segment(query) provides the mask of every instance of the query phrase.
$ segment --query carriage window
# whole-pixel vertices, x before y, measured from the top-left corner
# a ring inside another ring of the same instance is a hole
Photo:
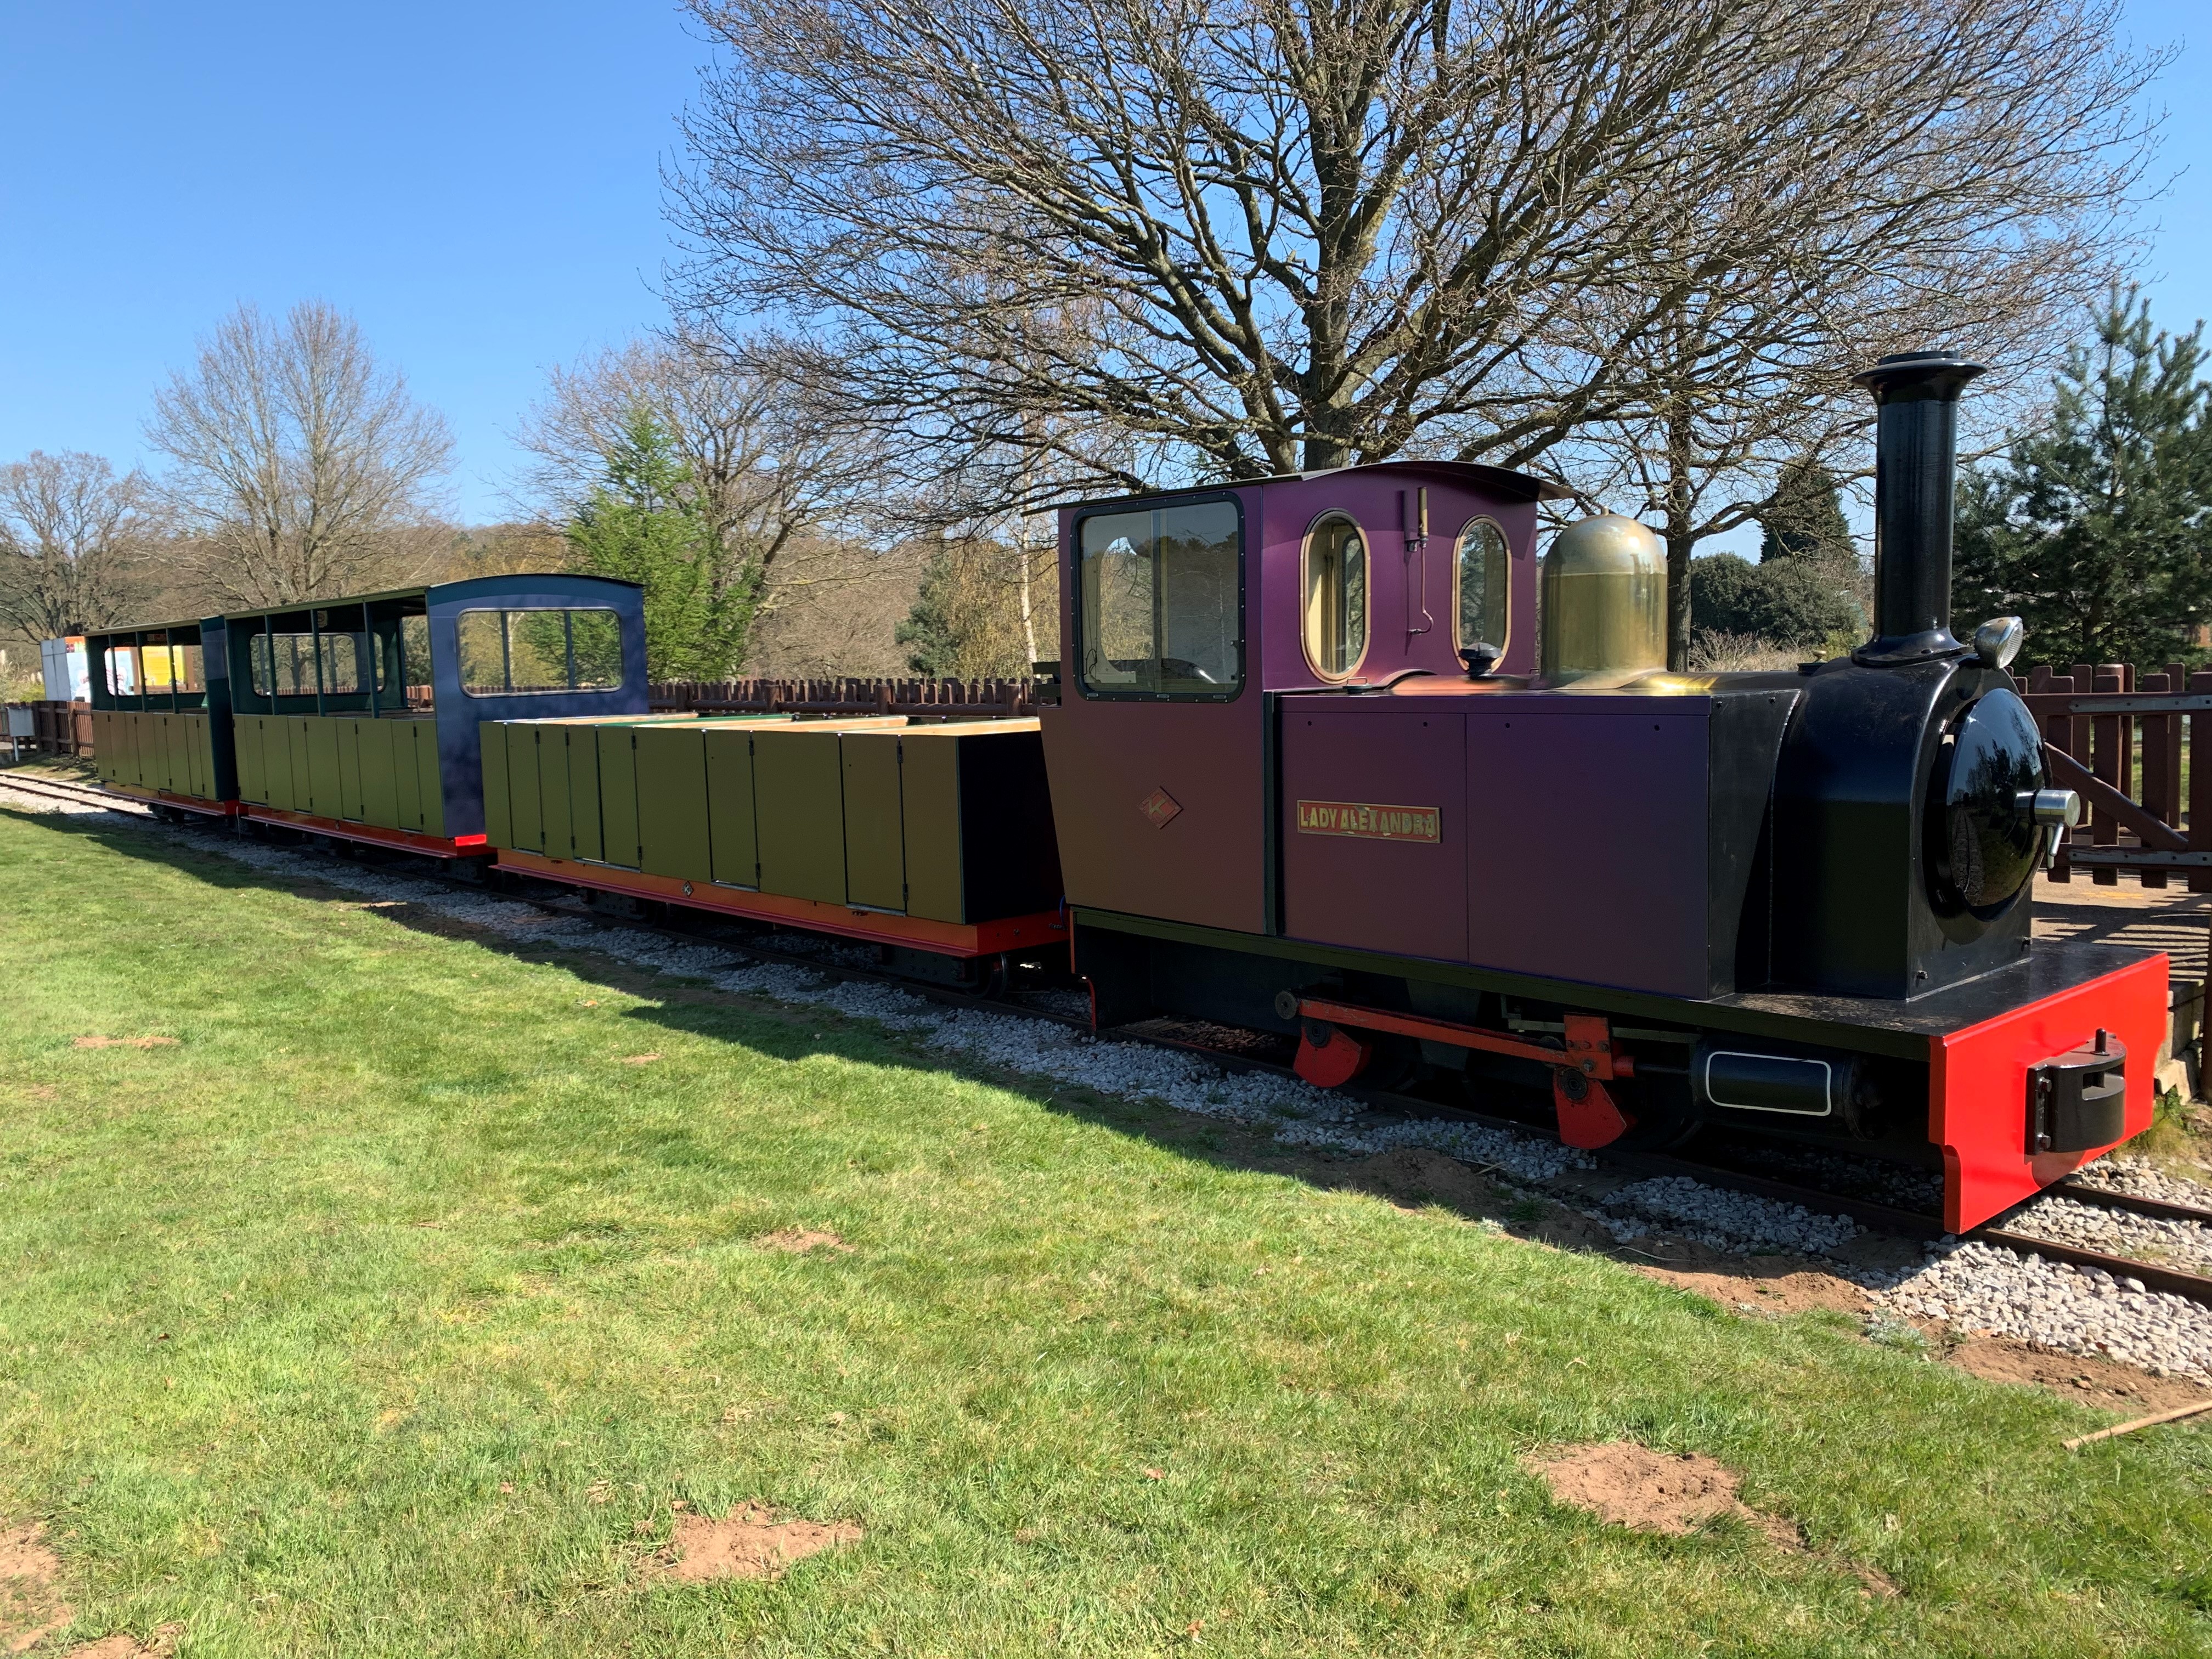
[[[313,636],[307,633],[264,633],[252,637],[250,653],[253,691],[259,696],[313,696],[317,691]]]
[[[1502,652],[1506,644],[1510,623],[1509,603],[1509,548],[1502,529],[1487,519],[1477,519],[1468,524],[1460,537],[1455,563],[1457,647],[1463,651],[1484,642]]]
[[[513,611],[466,611],[457,619],[462,687],[469,696],[485,696],[617,690],[623,678],[619,622],[614,611],[602,608],[535,608]]]
[[[1342,679],[1358,666],[1366,649],[1368,611],[1368,560],[1364,539],[1357,526],[1343,516],[1333,514],[1324,518],[1310,533],[1301,563],[1304,646],[1310,665],[1323,678]]]
[[[424,615],[403,616],[398,624],[398,658],[403,684],[404,706],[410,710],[428,710],[435,708],[428,617]]]
[[[1085,694],[1101,696],[1229,698],[1236,695],[1243,682],[1240,579],[1242,542],[1240,512],[1235,501],[1219,501],[1086,516],[1079,524],[1081,672]]]
[[[175,647],[161,642],[149,642],[141,645],[141,669],[147,694],[167,694],[174,689],[176,676]]]
[[[108,691],[116,696],[135,696],[139,693],[138,653],[136,646],[110,646],[106,653],[106,680]]]
[[[321,653],[321,690],[327,695],[359,693],[362,689],[361,668],[362,650],[356,635],[349,634],[327,634],[319,636]]]

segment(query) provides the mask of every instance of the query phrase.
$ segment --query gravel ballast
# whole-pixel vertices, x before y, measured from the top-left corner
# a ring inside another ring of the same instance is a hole
[[[2212,1379],[2212,1309],[2179,1297],[2147,1291],[2141,1281],[1970,1241],[1940,1246],[1923,1266],[1893,1276],[1858,1276],[1879,1300],[1905,1316],[1940,1322],[1965,1332],[1985,1331],[2028,1340],[2067,1352],[2120,1360],[2154,1373]]]
[[[2163,1171],[2143,1158],[2110,1155],[2073,1173],[2055,1190],[2063,1193],[2066,1186],[2077,1185],[2203,1208],[2212,1208],[2212,1187]]]
[[[2148,1216],[2086,1203],[2053,1193],[2040,1196],[2016,1212],[2005,1222],[2005,1230],[2090,1249],[2158,1261],[2200,1273],[2212,1273],[2212,1226],[2188,1220]]]
[[[317,882],[386,902],[402,902],[544,949],[593,950],[635,968],[702,981],[729,993],[834,1011],[917,1038],[928,1048],[1065,1085],[1266,1129],[1283,1146],[1365,1156],[1405,1148],[1431,1148],[1532,1188],[1596,1162],[1544,1137],[1455,1121],[1373,1121],[1358,1103],[1273,1073],[1227,1071],[1197,1055],[1139,1043],[1098,1039],[1053,1020],[941,1005],[892,986],[836,977],[805,965],[760,962],[732,947],[550,913],[526,902],[239,838],[209,836],[198,844],[275,875]],[[1893,1313],[2126,1362],[2154,1372],[2212,1379],[2212,1309],[2102,1273],[1976,1243],[1945,1242],[1906,1271],[1878,1273],[1832,1262]],[[1736,1255],[1783,1251],[1827,1257],[1861,1234],[1854,1221],[1674,1176],[1626,1184],[1584,1209],[1622,1244],[1662,1232]],[[2212,1270],[2212,1229],[2095,1208],[2060,1193],[2033,1204],[2011,1224],[2041,1237],[2140,1255],[2154,1250],[2177,1265]],[[2186,1203],[2207,1203],[2212,1193],[2132,1161],[2107,1160],[2074,1179]],[[9,790],[0,777],[0,805],[35,813],[91,814],[143,824],[145,814]],[[827,969],[842,963],[835,949],[820,953]]]

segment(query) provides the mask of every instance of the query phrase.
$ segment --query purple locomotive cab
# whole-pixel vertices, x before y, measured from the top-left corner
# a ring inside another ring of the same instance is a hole
[[[1557,488],[1522,474],[1462,464],[1403,462],[1275,479],[1216,490],[1086,503],[1061,512],[1064,695],[1049,714],[1046,747],[1070,903],[1257,936],[1282,934],[1279,836],[1273,830],[1278,700],[1308,691],[1341,696],[1382,690],[1413,675],[1462,680],[1462,637],[1494,650],[1499,672],[1525,672],[1534,662],[1536,503]]]
[[[1851,654],[1782,673],[1673,675],[1660,666],[1665,564],[1648,529],[1610,515],[1572,525],[1536,560],[1539,503],[1566,493],[1534,477],[1463,464],[1396,462],[1073,506],[1060,514],[1062,675],[1042,730],[1078,971],[1102,1029],[1169,1014],[1294,1038],[1298,1073],[1325,1087],[1361,1079],[1504,1109],[1547,1112],[1570,1145],[1668,1146],[1700,1135],[1808,1139],[1942,1171],[1947,1225],[1972,1226],[2146,1127],[2166,1009],[2163,957],[2029,939],[2033,877],[2080,803],[2050,785],[2039,735],[2007,671],[2021,630],[1997,618],[1960,642],[1948,619],[1952,412],[1975,367],[1946,352],[1887,358],[1863,378],[1879,404],[1877,607],[1882,635]]]

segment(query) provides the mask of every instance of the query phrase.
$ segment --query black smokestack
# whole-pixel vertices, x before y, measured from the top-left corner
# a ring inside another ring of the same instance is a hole
[[[1920,351],[1887,356],[1854,380],[1872,391],[1878,404],[1875,638],[1853,655],[1862,664],[1888,666],[1964,652],[1950,629],[1957,404],[1964,386],[1984,369],[1949,351]]]

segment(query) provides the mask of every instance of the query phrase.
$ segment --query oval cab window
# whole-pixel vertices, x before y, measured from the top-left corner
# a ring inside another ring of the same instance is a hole
[[[1459,540],[1455,566],[1457,647],[1462,652],[1485,643],[1502,654],[1509,641],[1509,547],[1501,527],[1486,519],[1476,519],[1467,525]]]
[[[1333,514],[1318,521],[1310,533],[1303,558],[1304,635],[1305,653],[1315,673],[1328,680],[1350,677],[1364,658],[1368,635],[1368,557],[1364,538],[1358,526],[1347,517]]]

